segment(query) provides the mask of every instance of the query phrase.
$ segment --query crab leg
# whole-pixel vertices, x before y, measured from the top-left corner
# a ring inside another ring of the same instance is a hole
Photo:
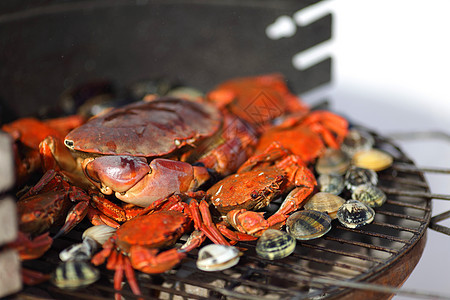
[[[202,231],[198,230],[194,230],[191,234],[188,239],[180,248],[180,250],[182,250],[188,252],[198,247],[202,244],[206,237],[206,236]]]
[[[50,237],[48,231],[38,236],[31,240],[28,235],[20,231],[19,230],[17,239],[15,241],[8,244],[7,247],[16,249],[18,252],[21,260],[29,260],[38,258],[44,254],[51,246],[54,240]]]
[[[65,224],[63,226],[53,238],[55,239],[67,233],[83,220],[87,213],[88,212],[89,202],[85,201],[76,204],[69,212],[66,218]]]
[[[290,213],[300,208],[303,203],[307,200],[309,195],[314,191],[314,187],[317,183],[313,173],[295,156],[289,156],[276,165],[281,168],[289,168],[289,166],[295,166],[296,169],[288,173],[292,174],[289,181],[293,183],[295,187],[286,197],[277,212],[267,219],[269,227],[281,227],[285,222]]]
[[[193,218],[196,229],[201,231],[212,241],[217,244],[230,245],[219,231],[212,221],[208,205],[204,200],[200,201],[200,207],[198,203],[195,199],[192,199],[189,205],[189,208]]]
[[[91,206],[89,206],[87,214],[87,217],[92,224],[95,225],[106,225],[115,228],[121,227],[119,226],[121,225],[97,209]]]
[[[221,222],[222,223],[217,224],[217,226],[220,232],[226,237],[231,240],[235,242],[242,241],[252,241],[257,239],[257,237],[252,236],[248,234],[238,231],[238,232],[228,229],[225,223]]]
[[[267,163],[273,162],[277,160],[287,156],[290,154],[289,150],[283,147],[280,143],[275,141],[275,142],[271,143],[264,152],[258,155],[255,155],[251,157],[239,168],[238,173],[242,173],[253,169],[262,164]]]
[[[312,193],[312,189],[302,187],[298,187],[293,190],[288,194],[283,202],[277,212],[267,219],[270,228],[276,227],[280,228],[284,224],[290,213],[298,209],[305,203],[308,198],[308,196]]]
[[[135,273],[132,267],[132,265],[129,258],[127,257],[123,257],[124,267],[125,274],[130,285],[130,287],[132,291],[135,295],[141,295],[141,293],[140,289],[136,280]]]
[[[348,129],[348,121],[341,117],[337,115],[327,111],[316,111],[311,113],[302,121],[302,125],[308,126],[314,131],[321,135],[322,137],[329,146],[334,148],[338,148],[340,143],[342,142],[347,133]],[[331,132],[333,132],[336,136],[335,138]]]
[[[130,248],[130,253],[131,263],[132,267],[143,272],[151,274],[158,273],[162,273],[173,268],[177,264],[184,258],[186,257],[186,252],[181,250],[172,249],[156,254],[158,251],[158,249],[151,249],[143,247],[139,245],[135,245]]]
[[[50,274],[46,274],[36,271],[24,268],[23,267],[21,271],[22,275],[22,279],[25,285],[36,285],[46,281],[50,279]]]
[[[108,260],[108,266],[110,263],[115,265],[111,267],[115,269],[114,278],[114,289],[118,291],[122,290],[122,284],[124,271],[123,260],[123,256],[114,251],[110,257],[110,260]],[[121,295],[119,293],[115,293],[115,298],[116,300],[120,300],[121,299]]]

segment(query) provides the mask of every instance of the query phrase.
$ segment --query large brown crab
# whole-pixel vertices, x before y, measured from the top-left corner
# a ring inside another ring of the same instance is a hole
[[[67,135],[64,142],[81,160],[82,170],[87,178],[106,195],[114,193],[117,198],[123,201],[144,207],[156,200],[175,192],[185,192],[195,190],[210,178],[207,168],[202,166],[194,166],[190,163],[198,161],[207,163],[207,167],[217,166],[217,171],[225,175],[234,171],[247,158],[248,146],[256,141],[249,132],[239,131],[240,136],[223,133],[232,126],[224,128],[224,116],[215,106],[205,103],[200,103],[174,98],[165,97],[146,102],[140,102],[112,110],[102,115],[93,118]],[[74,169],[77,164],[66,162],[72,160],[71,155],[64,154],[56,139],[48,138],[40,147],[47,150],[41,152],[48,168],[64,169],[64,164]]]

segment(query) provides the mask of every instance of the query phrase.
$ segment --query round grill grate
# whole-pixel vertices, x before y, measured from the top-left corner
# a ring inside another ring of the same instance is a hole
[[[420,258],[426,240],[425,233],[431,218],[431,204],[428,186],[422,173],[406,155],[391,141],[372,132],[376,142],[376,147],[390,153],[395,159],[392,167],[379,173],[379,187],[387,193],[387,202],[381,207],[375,209],[376,213],[374,222],[359,229],[349,229],[339,225],[338,221],[334,219],[332,230],[320,239],[298,242],[295,252],[290,256],[281,260],[271,261],[262,259],[256,255],[255,242],[238,243],[237,246],[248,249],[242,257],[238,265],[231,269],[219,272],[206,272],[196,269],[197,250],[191,252],[188,256],[177,268],[162,274],[152,275],[136,272],[139,283],[144,299],[292,299],[352,298],[377,299],[390,296],[386,293],[347,288],[344,282],[372,282],[399,287],[411,272]],[[36,298],[109,299],[114,298],[113,280],[114,274],[101,266],[101,279],[87,288],[73,291],[59,289],[47,283],[32,287],[26,287],[20,294],[12,297],[32,296]],[[80,242],[82,232],[90,225],[86,222],[80,225],[68,235],[56,240],[51,250],[43,257],[38,260],[23,263],[26,267],[43,272],[51,272],[59,262],[58,253],[71,244]],[[138,299],[132,293],[129,287],[126,283],[121,294],[127,299]]]

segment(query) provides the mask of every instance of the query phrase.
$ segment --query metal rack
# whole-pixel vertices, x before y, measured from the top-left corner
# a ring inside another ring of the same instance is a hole
[[[391,141],[372,132],[376,140],[376,146],[394,156],[394,163],[392,167],[379,173],[379,185],[387,194],[388,200],[382,207],[375,209],[376,215],[374,222],[359,229],[346,228],[333,221],[333,229],[326,235],[320,239],[298,242],[295,252],[290,256],[281,260],[271,261],[262,259],[256,255],[254,242],[240,242],[237,246],[247,248],[238,265],[231,269],[220,272],[206,272],[198,270],[195,265],[197,250],[191,252],[185,260],[175,269],[162,274],[154,275],[139,273],[137,277],[145,299],[336,299],[374,299],[387,298],[393,293],[400,293],[423,298],[439,298],[439,296],[407,291],[398,288],[409,275],[419,260],[426,242],[426,231],[431,221],[431,199],[441,196],[445,198],[449,196],[431,194],[423,174],[403,152]],[[87,288],[75,291],[61,290],[47,283],[23,290],[21,295],[31,294],[36,296],[43,293],[43,297],[57,298],[66,297],[81,299],[109,299],[114,296],[113,273],[101,267],[102,279]],[[66,237],[55,241],[53,248],[43,257],[37,261],[26,263],[28,267],[50,272],[59,261],[57,253],[72,243],[79,242],[82,231],[90,225],[84,223]],[[120,294],[127,299],[136,299],[126,284]],[[436,216],[434,221],[442,217]]]

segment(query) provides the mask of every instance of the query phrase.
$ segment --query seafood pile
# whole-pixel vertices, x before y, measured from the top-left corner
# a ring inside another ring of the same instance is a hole
[[[199,249],[197,267],[204,271],[219,271],[235,266],[246,251],[237,243],[244,241],[256,243],[256,252],[262,259],[273,260],[287,257],[305,240],[318,238],[327,234],[336,223],[349,228],[359,228],[373,221],[376,209],[386,201],[386,196],[377,186],[377,173],[391,166],[392,156],[375,148],[373,138],[369,133],[349,127],[348,121],[339,115],[323,110],[312,110],[289,90],[281,74],[268,74],[254,77],[231,79],[204,93],[189,87],[177,86],[158,89],[141,84],[133,86],[129,93],[130,103],[114,100],[101,89],[84,100],[75,114],[52,120],[22,119],[1,127],[14,138],[20,236],[21,240],[9,245],[18,249],[22,259],[40,258],[51,247],[54,240],[66,234],[81,222],[89,222],[94,226],[86,231],[81,242],[60,253],[61,263],[49,278],[59,288],[79,288],[97,281],[100,275],[95,267],[106,263],[106,268],[115,272],[114,288],[120,291],[125,276],[134,295],[142,294],[133,270],[151,274],[166,272],[183,262],[189,252]],[[48,274],[30,274],[23,282],[33,284],[49,279]],[[175,246],[182,236],[189,236],[182,246]],[[64,93],[64,100],[70,102],[71,93]],[[275,202],[280,203],[275,211],[271,210]]]

